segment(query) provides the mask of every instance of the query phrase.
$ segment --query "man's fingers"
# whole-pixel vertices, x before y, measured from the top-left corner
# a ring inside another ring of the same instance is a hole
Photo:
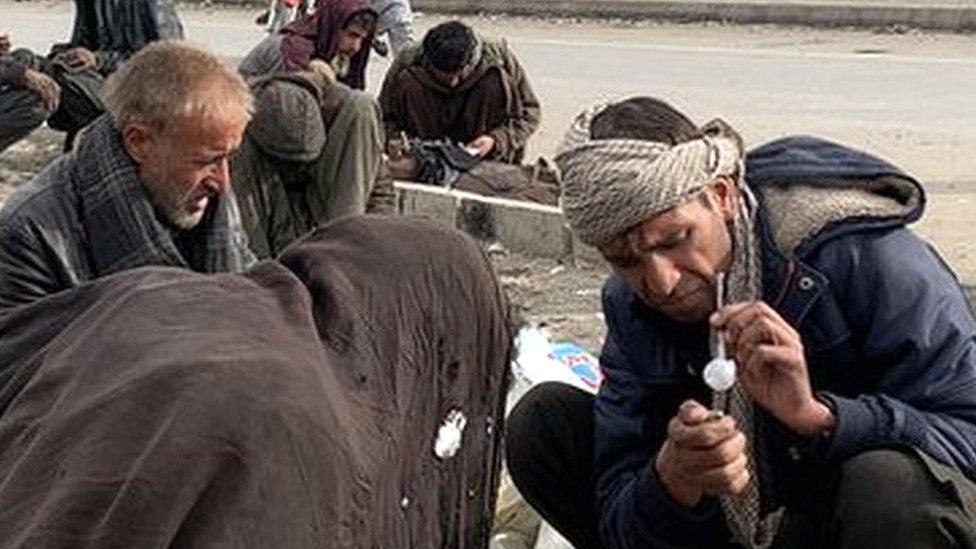
[[[690,450],[680,449],[682,465],[687,471],[704,471],[724,466],[737,460],[744,452],[746,441],[745,434],[738,432],[733,436],[711,448],[703,450]]]
[[[767,320],[763,318],[759,318],[746,325],[737,333],[736,342],[740,347],[747,347],[750,345],[763,344],[776,344],[780,343],[773,328]]]
[[[726,416],[719,419],[708,421],[694,425],[690,425],[676,418],[669,425],[669,437],[675,444],[685,448],[711,448],[734,436],[737,432],[735,421],[730,417]]]
[[[49,77],[46,77],[41,80],[40,88],[40,94],[46,108],[52,112],[57,110],[60,100],[60,87],[54,80]]]
[[[727,340],[731,351],[740,362],[744,360],[746,355],[757,345],[769,345],[791,347],[800,347],[800,342],[795,333],[779,325],[766,317],[758,317],[751,323],[747,325],[740,331],[731,331]]]
[[[680,405],[677,416],[682,421],[688,424],[696,424],[704,422],[709,416],[709,410],[699,403],[693,400],[686,400]]]
[[[716,311],[710,316],[709,321],[712,326],[719,329],[725,328],[729,321],[733,318],[752,308],[755,302],[749,301],[727,305]]]
[[[747,467],[741,471],[733,478],[726,483],[714,485],[703,489],[703,492],[709,495],[739,495],[744,492],[751,478]]]
[[[785,323],[777,312],[765,302],[760,300],[743,302],[727,305],[714,313],[710,318],[710,323],[717,328],[725,328],[729,324],[736,324],[743,326],[755,318],[762,316],[778,319]]]
[[[730,488],[740,482],[743,474],[748,475],[747,467],[748,465],[748,459],[745,454],[740,454],[735,460],[719,467],[708,470],[695,477],[695,481],[700,484],[705,491],[711,493],[717,493],[728,492]]]
[[[50,98],[46,101],[47,107],[51,112],[55,112],[59,109],[61,95],[60,92],[60,88],[56,83],[52,88],[50,92]]]
[[[713,316],[711,320],[712,326],[725,332],[727,341],[733,351],[740,350],[747,350],[751,345],[763,343],[794,345],[799,344],[801,336],[777,312],[764,302],[752,302],[741,304],[737,304],[724,308]]]
[[[741,474],[732,481],[728,488],[728,493],[734,495],[738,495],[744,492],[751,478],[751,476],[747,467]]]
[[[797,357],[797,350],[793,348],[784,346],[768,345],[767,344],[754,346],[742,362],[745,377],[756,377],[760,375],[763,368],[786,366],[796,364],[800,364],[801,357]]]

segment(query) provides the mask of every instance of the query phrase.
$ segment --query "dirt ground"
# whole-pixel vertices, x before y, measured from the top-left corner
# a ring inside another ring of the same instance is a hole
[[[521,318],[531,324],[544,327],[554,340],[575,342],[595,355],[600,350],[605,332],[600,302],[600,289],[607,272],[605,266],[580,261],[574,266],[561,264],[554,260],[528,257],[516,254],[491,254],[501,283]]]
[[[63,134],[42,127],[34,132],[26,139],[12,146],[0,155],[0,202],[3,202],[16,186],[28,181],[45,166],[60,153],[63,143]]]

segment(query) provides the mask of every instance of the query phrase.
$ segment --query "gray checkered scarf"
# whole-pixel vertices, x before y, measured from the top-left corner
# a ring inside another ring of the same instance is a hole
[[[702,138],[673,146],[663,143],[631,139],[591,139],[591,120],[610,104],[601,103],[581,113],[568,131],[557,153],[556,161],[562,173],[562,207],[570,225],[580,239],[592,245],[604,244],[643,221],[692,199],[717,177],[724,176],[735,182],[742,198],[730,229],[733,240],[733,260],[727,275],[727,303],[757,300],[762,296],[760,255],[755,229],[756,200],[744,180],[743,145],[741,139],[724,121],[716,120],[702,127]],[[726,394],[715,395],[722,401],[728,398],[730,412],[747,436],[747,451],[751,479],[744,493],[737,497],[720,497],[726,521],[735,541],[748,548],[768,547],[776,533],[781,512],[761,516],[757,459],[761,459],[761,449],[753,443],[761,437],[755,430],[752,398],[737,384]]]
[[[230,194],[213,201],[200,224],[190,231],[179,231],[166,227],[159,219],[147,191],[138,179],[137,167],[124,149],[120,135],[107,115],[102,115],[83,132],[74,151],[74,178],[78,183],[81,213],[87,234],[95,275],[101,276],[146,265],[185,267],[201,272],[241,271],[256,261],[247,244],[235,198]],[[174,240],[179,235],[180,246]]]

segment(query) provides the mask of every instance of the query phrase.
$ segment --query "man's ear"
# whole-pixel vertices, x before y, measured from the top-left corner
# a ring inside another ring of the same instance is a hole
[[[133,122],[126,124],[121,133],[124,147],[129,156],[138,164],[143,164],[153,154],[153,147],[154,143],[152,134],[148,127],[142,124]]]
[[[740,197],[739,191],[732,179],[726,176],[719,176],[713,181],[712,186],[719,210],[726,221],[730,222],[734,219]]]

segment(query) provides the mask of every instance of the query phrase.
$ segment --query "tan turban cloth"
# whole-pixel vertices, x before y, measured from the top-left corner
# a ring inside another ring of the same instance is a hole
[[[581,240],[594,246],[605,244],[621,233],[642,221],[688,200],[717,176],[726,176],[738,181],[742,173],[743,152],[741,139],[724,122],[717,120],[705,125],[703,137],[674,147],[663,143],[633,139],[590,139],[590,126],[594,117],[609,105],[605,103],[596,105],[580,114],[567,132],[557,152],[556,161],[562,173],[563,185],[562,206],[571,227]]]
[[[724,176],[732,179],[740,193],[739,207],[730,229],[733,240],[733,260],[728,272],[727,303],[757,300],[762,296],[759,252],[754,228],[755,199],[744,182],[744,150],[741,138],[726,122],[717,119],[702,127],[702,138],[676,145],[633,139],[592,139],[590,128],[593,119],[611,104],[602,102],[581,113],[567,132],[557,152],[556,161],[562,173],[562,207],[572,229],[583,242],[596,246],[604,244],[643,221],[692,199],[717,177]],[[761,435],[754,430],[752,397],[737,383],[728,392],[713,394],[713,405],[728,410],[747,437],[750,480],[742,495],[720,497],[726,521],[735,541],[750,549],[769,547],[774,537],[782,514],[781,510],[765,514],[761,512],[760,485],[756,463],[762,452]]]

